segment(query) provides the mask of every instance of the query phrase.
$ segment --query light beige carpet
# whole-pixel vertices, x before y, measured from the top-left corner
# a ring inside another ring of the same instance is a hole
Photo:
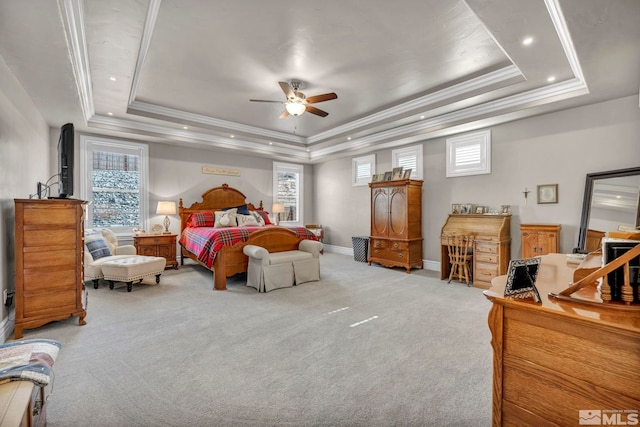
[[[54,370],[55,380],[48,411],[48,427],[89,426],[486,426],[491,424],[491,377],[492,355],[487,319],[490,304],[479,289],[439,280],[435,272],[419,270],[388,269],[354,261],[351,257],[327,252],[321,258],[321,281],[259,294],[244,285],[242,274],[228,281],[228,291],[213,291],[211,273],[196,264],[165,272],[159,285],[135,285],[129,294],[124,283],[112,291],[104,284],[96,291],[89,285],[87,325],[79,327],[75,318],[24,331],[25,338],[45,337],[63,342]]]

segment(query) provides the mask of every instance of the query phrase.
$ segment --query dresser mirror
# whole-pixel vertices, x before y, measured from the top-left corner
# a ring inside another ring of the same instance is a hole
[[[618,230],[620,226],[631,228],[640,226],[640,167],[631,168],[587,174],[580,227],[578,247],[574,251],[584,253],[594,250],[593,243],[593,237],[603,237],[606,232]]]

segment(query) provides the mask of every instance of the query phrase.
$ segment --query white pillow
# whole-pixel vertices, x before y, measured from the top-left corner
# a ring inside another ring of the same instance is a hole
[[[237,214],[236,217],[237,222],[239,227],[248,226],[259,226],[258,220],[252,215],[247,215]]]
[[[218,228],[227,227],[236,227],[237,225],[236,216],[237,208],[233,208],[225,211],[215,211],[215,220],[214,227]]]
[[[264,226],[265,224],[264,218],[258,213],[254,211],[251,211],[251,215],[256,219],[258,227],[259,226]]]

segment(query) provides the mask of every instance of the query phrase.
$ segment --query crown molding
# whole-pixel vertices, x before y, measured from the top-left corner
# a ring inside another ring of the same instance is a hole
[[[82,0],[58,0],[58,5],[72,66],[81,107],[85,121],[88,121],[95,113],[92,91],[92,85],[89,64],[89,58],[86,43],[86,37],[85,33],[83,4]]]
[[[311,158],[305,147],[295,147],[275,143],[270,145],[255,142],[236,137],[232,138],[187,130],[177,129],[159,125],[109,116],[95,115],[87,122],[90,127],[119,130],[119,131],[158,137],[173,141],[204,145],[232,150],[248,151],[275,156],[283,156],[306,162]]]

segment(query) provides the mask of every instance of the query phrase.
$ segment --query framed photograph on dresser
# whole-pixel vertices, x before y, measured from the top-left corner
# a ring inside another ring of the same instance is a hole
[[[504,294],[506,296],[512,296],[518,298],[526,298],[532,295],[536,301],[540,301],[540,297],[536,288],[535,283],[540,265],[541,257],[535,257],[533,258],[527,258],[510,260],[507,275],[507,279]]]

